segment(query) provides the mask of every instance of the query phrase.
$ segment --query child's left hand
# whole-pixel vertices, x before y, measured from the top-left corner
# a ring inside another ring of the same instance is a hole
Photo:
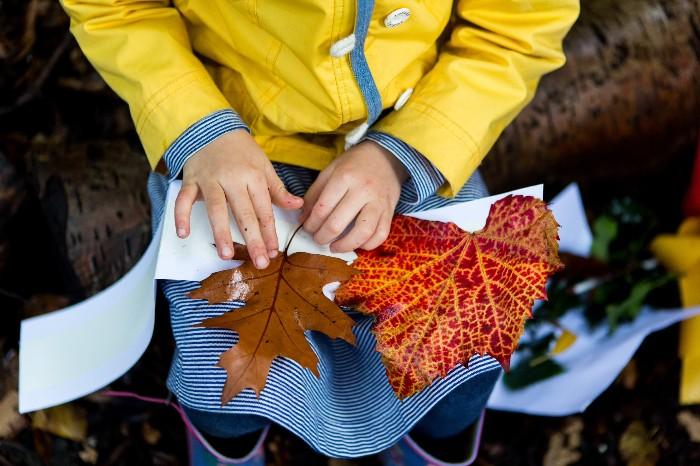
[[[316,242],[320,244],[331,243],[330,247],[333,252],[348,252],[358,248],[370,250],[380,245],[388,237],[391,222],[399,197],[403,182],[407,180],[409,175],[402,163],[390,152],[372,141],[364,141],[341,155],[321,172],[304,197],[304,208],[301,219],[307,232],[312,233]],[[342,234],[354,220],[354,225],[348,233]]]

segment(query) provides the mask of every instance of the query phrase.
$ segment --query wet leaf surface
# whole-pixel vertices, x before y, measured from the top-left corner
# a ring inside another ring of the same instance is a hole
[[[247,255],[233,257],[246,260],[240,267],[215,273],[203,281],[200,288],[190,293],[190,298],[205,299],[211,304],[233,301],[245,301],[245,307],[227,312],[221,316],[205,320],[200,325],[207,328],[223,328],[235,331],[239,336],[238,343],[221,355],[219,365],[226,370],[228,376],[222,394],[222,404],[226,404],[244,389],[251,388],[259,395],[265,385],[268,373],[274,359],[281,356],[292,359],[318,376],[318,359],[303,333],[308,330],[319,331],[332,338],[340,338],[353,345],[355,340],[352,330],[354,321],[335,304],[323,295],[322,288],[327,283],[348,280],[355,271],[342,260],[327,256],[305,253],[296,253],[289,255],[285,252],[272,259],[267,269],[257,270]]]

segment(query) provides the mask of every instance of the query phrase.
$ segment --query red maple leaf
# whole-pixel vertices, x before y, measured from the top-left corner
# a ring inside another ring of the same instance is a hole
[[[421,390],[438,377],[442,377],[459,364],[466,364],[474,354],[491,354],[506,368],[522,334],[526,319],[531,317],[534,299],[546,299],[545,283],[548,277],[562,267],[558,254],[558,225],[544,202],[533,197],[509,196],[492,204],[485,229],[472,233],[463,231],[454,224],[421,220],[398,215],[393,219],[391,233],[383,245],[373,251],[361,251],[353,266],[361,272],[337,289],[336,300],[339,304],[355,306],[359,311],[377,317],[373,330],[391,384],[398,396],[404,398]]]

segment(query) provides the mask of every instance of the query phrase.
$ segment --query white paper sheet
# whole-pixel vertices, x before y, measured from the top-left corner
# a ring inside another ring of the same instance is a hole
[[[482,229],[485,225],[491,205],[495,202],[509,195],[515,195],[532,196],[539,199],[543,199],[543,185],[536,185],[463,203],[455,204],[443,207],[415,213],[408,215],[416,218],[454,223],[464,230],[471,232]]]
[[[122,278],[106,289],[85,301],[45,315],[23,320],[20,331],[19,412],[24,413],[65,403],[93,392],[107,385],[130,369],[141,356],[149,344],[153,331],[155,303],[155,289],[154,274],[160,237],[159,230],[138,263]]]
[[[700,307],[659,311],[644,308],[634,322],[620,325],[614,334],[608,335],[608,325],[602,324],[591,331],[588,330],[587,323],[580,311],[570,311],[560,321],[561,325],[577,335],[577,339],[573,346],[554,359],[566,369],[564,373],[517,390],[512,390],[506,387],[502,380],[498,382],[488,402],[488,407],[492,409],[547,416],[564,416],[584,411],[615,379],[632,357],[639,346],[648,334],[660,330],[680,321],[700,314]],[[513,360],[514,365],[517,361],[517,352]]]
[[[173,218],[174,203],[182,183],[178,181],[171,183],[167,194],[164,226],[156,270],[156,279],[166,279],[200,281],[213,273],[233,267],[238,262],[222,260],[218,257],[207,215],[205,204],[201,202],[195,203],[192,211],[190,236],[181,240],[176,234]],[[538,185],[490,197],[418,213],[410,215],[415,217],[431,220],[452,221],[465,230],[474,231],[483,227],[492,203],[510,194],[530,195],[541,199],[543,195],[543,185]],[[327,255],[351,261],[357,257],[354,253],[337,254],[331,253],[328,246],[318,246],[307,233],[300,229],[290,245],[289,254],[300,251]],[[298,225],[299,211],[286,211],[274,207],[277,232],[281,250]],[[244,243],[242,235],[232,220],[230,226],[233,241]]]
[[[85,301],[56,312],[22,321],[20,335],[20,368],[19,397],[20,411],[24,413],[64,403],[98,390],[127,372],[144,352],[152,336],[155,305],[154,278],[193,280],[200,280],[217,271],[232,267],[234,261],[220,261],[212,244],[213,239],[203,203],[196,203],[193,210],[190,238],[182,240],[176,236],[172,219],[175,198],[180,187],[180,183],[172,183],[168,192],[164,223],[135,267],[113,285]],[[414,215],[421,218],[454,222],[464,229],[472,231],[483,228],[491,203],[509,194],[532,195],[542,199],[542,185]],[[281,244],[285,244],[289,235],[297,223],[298,212],[276,212],[278,233]],[[300,233],[290,248],[290,252],[303,251],[332,255],[328,248],[315,245],[305,233]],[[242,243],[242,236],[232,224],[233,239]],[[337,255],[347,260],[356,257],[351,255]]]
[[[560,239],[559,243],[560,251],[586,257],[589,255],[593,237],[588,224],[579,188],[576,183],[571,183],[550,202],[550,207],[555,217],[560,225],[559,233]]]
[[[176,234],[174,222],[174,205],[181,186],[181,181],[173,181],[168,188],[164,218],[163,235],[158,256],[156,271],[156,279],[163,279],[200,281],[213,273],[234,267],[240,262],[220,259],[214,246],[214,241],[204,202],[199,201],[194,204],[191,215],[190,235],[185,239],[180,239]],[[300,210],[286,211],[273,206],[277,234],[281,250],[286,245],[289,238],[298,225]],[[301,251],[328,255],[351,261],[357,256],[353,253],[337,254],[331,253],[329,247],[317,245],[307,233],[300,229],[289,248],[289,253]],[[243,237],[232,219],[230,225],[233,242],[244,243]]]

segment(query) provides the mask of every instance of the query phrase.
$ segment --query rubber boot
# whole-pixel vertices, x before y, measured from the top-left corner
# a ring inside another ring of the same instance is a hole
[[[269,430],[269,426],[265,427],[262,431],[258,440],[255,444],[251,451],[244,456],[239,458],[232,458],[222,455],[213,448],[205,438],[192,424],[187,418],[183,416],[186,422],[186,427],[190,464],[192,466],[227,466],[231,465],[246,466],[265,466],[264,442],[267,436]]]
[[[438,459],[432,454],[422,448],[408,435],[407,435],[394,445],[380,454],[380,458],[385,466],[467,466],[473,464],[477,457],[483,425],[484,417],[484,411],[481,416],[470,428],[466,429],[463,435],[463,439],[465,448],[463,461],[455,462],[448,462]]]

